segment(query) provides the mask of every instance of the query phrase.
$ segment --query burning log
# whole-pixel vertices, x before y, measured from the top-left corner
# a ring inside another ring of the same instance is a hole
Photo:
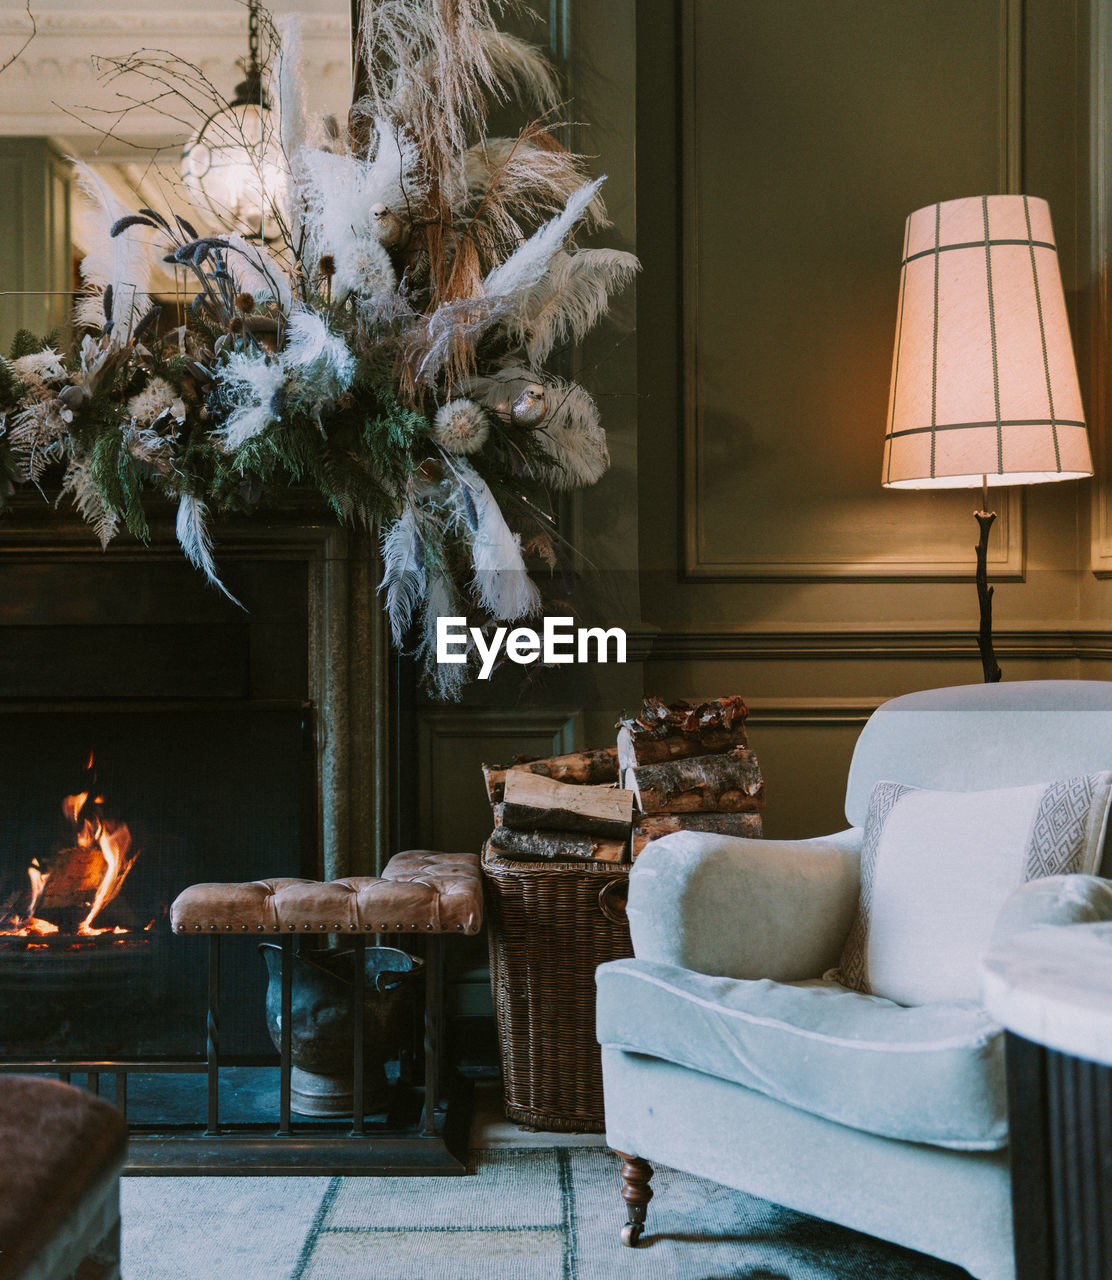
[[[623,840],[628,838],[632,823],[633,796],[631,792],[607,786],[574,785],[522,770],[512,769],[507,773],[502,811],[502,826],[521,831],[549,830],[564,832],[580,832]]]
[[[631,843],[631,857],[635,860],[648,842],[684,829],[758,839],[762,834],[762,818],[760,812],[737,812],[733,813],[697,813],[665,814],[642,817],[633,828]]]
[[[637,806],[643,814],[705,812],[758,812],[764,807],[763,781],[756,755],[746,747],[736,747],[725,753],[677,760],[627,769],[624,776],[625,786],[634,793]]]
[[[735,747],[748,745],[745,727],[748,710],[741,697],[734,695],[694,705],[681,701],[666,705],[658,698],[646,698],[637,717],[618,721],[617,751],[619,767],[623,776],[627,770],[638,766],[725,752]]]
[[[616,748],[605,748],[545,758],[518,757],[508,766],[482,764],[482,769],[490,802],[493,806],[503,800],[507,772],[526,771],[565,783],[591,786],[618,782],[619,773]]]
[[[563,861],[602,860],[610,862],[628,861],[628,841],[563,831],[517,831],[502,825],[493,830],[488,847],[504,857],[525,861]]]
[[[94,792],[93,759],[90,755],[87,767],[90,777],[89,790],[65,797],[61,806],[73,830],[73,845],[40,859],[34,857],[27,869],[28,885],[22,893],[6,899],[0,911],[0,937],[38,937],[54,935],[94,937],[102,934],[128,932],[128,927],[93,925],[103,908],[116,898],[137,856],[128,826],[105,817],[101,808],[105,800]]]

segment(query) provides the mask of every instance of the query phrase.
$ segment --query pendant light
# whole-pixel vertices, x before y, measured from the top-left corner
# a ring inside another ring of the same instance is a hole
[[[219,225],[256,240],[268,240],[276,236],[276,215],[283,211],[286,192],[285,166],[264,81],[265,68],[259,65],[259,0],[249,0],[248,56],[241,64],[246,78],[237,85],[232,101],[208,118],[184,148],[180,165],[184,182],[199,206],[208,210]]]

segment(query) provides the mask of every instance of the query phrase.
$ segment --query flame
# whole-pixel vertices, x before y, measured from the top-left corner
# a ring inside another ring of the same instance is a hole
[[[118,927],[113,930],[107,928],[93,929],[92,922],[105,904],[116,896],[134,861],[134,855],[130,856],[131,836],[127,826],[106,821],[98,817],[95,825],[86,820],[84,827],[78,836],[78,842],[86,847],[93,842],[98,846],[105,863],[105,871],[90,910],[78,929],[79,933],[88,935],[109,932],[127,932]]]
[[[67,851],[71,855],[81,854],[83,865],[93,860],[103,863],[91,901],[81,904],[88,909],[76,931],[79,936],[92,937],[107,934],[124,934],[130,931],[119,926],[95,927],[94,922],[101,911],[119,892],[139,852],[132,849],[132,836],[126,824],[107,819],[100,810],[105,798],[92,790],[96,779],[91,777],[89,789],[64,797],[62,804],[63,813],[74,829],[74,845]],[[27,869],[31,895],[25,915],[8,917],[15,928],[5,928],[0,920],[0,934],[28,937],[58,934],[60,926],[34,915],[52,873],[41,869],[35,857]],[[92,774],[94,757],[91,752],[85,769]]]
[[[41,897],[50,873],[41,871],[37,859],[33,859],[27,870],[31,886],[31,899],[27,912],[26,923],[20,933],[27,936],[34,935],[45,936],[59,931],[57,926],[48,921],[36,918],[35,909]]]

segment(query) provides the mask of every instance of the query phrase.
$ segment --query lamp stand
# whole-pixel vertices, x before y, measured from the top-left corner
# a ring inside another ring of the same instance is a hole
[[[973,512],[981,530],[976,550],[977,559],[976,578],[980,621],[978,637],[978,644],[983,668],[985,684],[1001,681],[1002,672],[995,658],[992,640],[992,600],[994,588],[988,584],[987,561],[988,540],[991,527],[997,513],[988,511],[987,481],[982,484],[982,510]]]

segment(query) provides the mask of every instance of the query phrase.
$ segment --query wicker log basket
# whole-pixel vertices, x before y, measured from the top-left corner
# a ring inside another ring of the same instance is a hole
[[[645,698],[638,717],[620,720],[616,745],[541,759],[517,756],[511,765],[483,764],[483,774],[496,825],[482,855],[493,1002],[500,1044],[507,1118],[533,1129],[599,1133],[605,1130],[600,1050],[595,1037],[595,971],[601,963],[633,956],[625,905],[631,864],[648,841],[671,832],[690,829],[759,838],[765,796],[757,758],[747,747],[745,702],[737,694],[697,704]]]
[[[508,1119],[530,1128],[566,1132],[603,1132],[604,1126],[601,1055],[595,1036],[595,969],[601,962],[633,956],[625,910],[629,865],[586,861],[549,862],[517,861],[500,856],[488,847],[483,855],[492,990],[499,1036]]]

